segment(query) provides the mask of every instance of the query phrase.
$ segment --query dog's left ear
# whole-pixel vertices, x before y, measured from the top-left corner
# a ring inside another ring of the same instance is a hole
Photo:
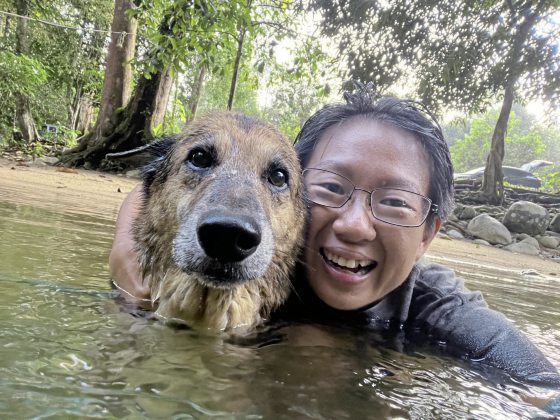
[[[161,176],[166,177],[165,170],[166,167],[165,162],[177,140],[177,136],[167,136],[155,140],[146,145],[125,152],[111,153],[107,154],[105,158],[112,159],[128,159],[133,158],[135,162],[139,166],[143,166],[142,171],[142,176],[144,183],[145,192],[147,193],[149,187],[154,181],[158,172]]]

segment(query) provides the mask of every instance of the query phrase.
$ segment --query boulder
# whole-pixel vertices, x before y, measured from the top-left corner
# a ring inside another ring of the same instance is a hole
[[[512,233],[512,238],[515,239],[516,242],[520,242],[525,239],[528,238],[532,237],[531,236],[525,233]]]
[[[35,167],[42,167],[47,166],[47,163],[42,160],[39,157],[38,159],[34,159],[36,160],[26,162],[28,166]]]
[[[504,216],[503,223],[511,232],[526,233],[533,236],[544,233],[549,224],[549,215],[546,209],[539,205],[526,201],[520,201],[511,205]]]
[[[464,239],[464,238],[463,234],[458,231],[454,229],[451,229],[447,231],[447,234],[450,238],[455,239]]]
[[[548,230],[552,231],[556,233],[560,233],[560,213],[558,214],[556,214],[552,219],[548,228]]]
[[[532,237],[528,237],[518,242],[521,243],[526,243],[534,247],[538,250],[540,250],[540,245],[537,239],[536,239]]]
[[[467,227],[467,232],[473,236],[487,241],[491,244],[497,244],[506,245],[512,242],[511,234],[505,226],[497,220],[486,214],[480,214],[470,221]]]
[[[522,241],[522,242],[515,243],[508,245],[503,248],[509,251],[518,253],[522,254],[533,255],[538,255],[539,251],[537,248],[536,248],[531,244],[527,242]]]
[[[456,207],[453,214],[455,215],[458,220],[469,220],[474,218],[477,214],[477,212],[474,207],[461,205]]]
[[[557,248],[560,244],[560,240],[557,238],[550,236],[540,236],[536,238],[538,240],[539,244],[543,246],[544,247],[553,249]]]

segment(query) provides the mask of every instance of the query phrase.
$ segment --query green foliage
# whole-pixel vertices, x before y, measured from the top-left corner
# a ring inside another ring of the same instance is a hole
[[[455,142],[450,148],[455,172],[463,172],[480,166],[484,166],[490,149],[492,135],[498,116],[498,111],[492,111],[472,120],[469,132],[461,139]],[[509,119],[505,142],[506,146],[505,165],[518,166],[535,159],[546,159],[546,146],[537,128],[532,125],[524,125],[513,111]]]
[[[546,191],[552,193],[560,193],[560,164],[554,165],[556,166],[546,168],[542,168],[539,170],[537,172],[541,179],[543,188]]]
[[[468,112],[481,112],[504,91],[507,81],[518,82],[516,87],[519,95],[525,98],[543,97],[554,104],[560,97],[560,60],[557,37],[557,25],[549,23],[560,9],[559,2],[546,0],[537,2],[513,1],[416,0],[404,1],[314,0],[311,5],[322,13],[322,25],[324,34],[336,40],[341,57],[346,60],[349,77],[374,81],[383,92],[393,85],[414,82],[414,94],[434,110],[453,109]],[[523,24],[530,25],[535,15],[534,26],[527,28]],[[528,33],[523,37],[525,28]]]
[[[131,11],[139,20],[144,29],[147,50],[143,58],[144,73],[146,77],[168,66],[176,73],[186,70],[183,65],[189,62],[193,55],[198,55],[204,64],[212,66],[216,57],[222,49],[233,49],[236,44],[237,29],[251,20],[251,9],[247,2],[242,0],[223,2],[215,2],[207,0],[144,0],[138,8]]]
[[[17,55],[8,51],[0,51],[0,100],[3,104],[17,93],[21,93],[31,98],[35,96],[36,91],[47,79],[47,73],[46,69],[39,61],[24,55]]]

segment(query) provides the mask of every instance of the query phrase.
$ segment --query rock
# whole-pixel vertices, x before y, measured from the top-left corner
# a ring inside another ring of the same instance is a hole
[[[560,240],[557,238],[550,236],[540,236],[536,238],[538,240],[539,244],[543,246],[544,247],[553,249],[557,248],[560,244]]]
[[[126,172],[125,176],[128,178],[139,178],[141,175],[141,170],[139,169],[134,169]]]
[[[39,160],[47,164],[48,165],[56,165],[59,161],[59,159],[55,157],[51,156],[42,156],[44,157],[37,158],[36,161],[40,161]]]
[[[47,163],[41,160],[39,158],[36,159],[28,162],[27,165],[33,167],[42,167],[47,166]]]
[[[521,242],[523,240],[527,238],[531,238],[531,236],[525,233],[512,233],[512,238],[514,238],[517,242]]]
[[[468,220],[472,219],[477,216],[477,212],[476,211],[473,207],[469,206],[461,206],[458,210],[456,214],[458,219],[461,220]]]
[[[467,227],[467,232],[473,236],[486,240],[491,244],[499,244],[506,245],[512,243],[512,238],[510,233],[504,225],[497,220],[486,214],[480,214],[470,221]]]
[[[539,234],[544,234],[549,223],[549,215],[546,209],[539,205],[525,201],[520,201],[511,205],[504,216],[503,223],[511,232],[526,233],[533,236]]]
[[[488,241],[481,239],[477,239],[473,240],[473,243],[480,245],[491,246],[491,245]]]
[[[536,239],[532,237],[528,237],[519,242],[517,243],[525,243],[529,244],[534,247],[538,250],[540,250],[540,245],[537,239]]]
[[[447,231],[447,234],[450,238],[455,239],[464,239],[464,236],[458,231],[454,229],[451,229]]]
[[[458,217],[453,213],[451,213],[448,218],[448,220],[452,221],[457,222],[459,221]]]
[[[533,255],[538,255],[539,251],[538,249],[537,249],[532,245],[526,242],[517,242],[519,243],[515,243],[505,246],[503,249],[522,254]]]
[[[548,230],[552,231],[556,233],[560,233],[560,214],[556,214],[552,219],[552,220],[549,225]]]

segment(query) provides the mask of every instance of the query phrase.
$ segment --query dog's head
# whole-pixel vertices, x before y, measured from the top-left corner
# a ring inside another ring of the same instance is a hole
[[[284,299],[289,289],[289,279],[299,251],[305,215],[302,184],[298,160],[292,145],[273,127],[257,119],[240,114],[223,112],[210,114],[189,125],[181,135],[156,141],[147,148],[154,160],[143,171],[145,203],[135,228],[141,263],[144,273],[151,276],[152,283],[160,281],[170,269],[177,269],[186,275],[185,281],[198,283],[206,288],[229,290],[254,280],[261,285],[249,292],[262,296],[272,292]],[[182,287],[175,283],[174,291]]]

